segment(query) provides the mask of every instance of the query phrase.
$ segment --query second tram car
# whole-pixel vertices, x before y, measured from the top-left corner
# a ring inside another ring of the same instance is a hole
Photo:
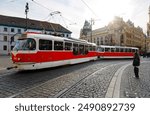
[[[53,67],[70,64],[74,64],[88,61],[97,59],[96,44],[87,42],[88,41],[78,39],[68,38],[61,37],[43,34],[41,34],[28,32],[24,34],[17,40],[15,47],[13,48],[12,55],[12,60],[16,67],[20,70],[29,70],[46,68]]]
[[[139,51],[139,49],[135,47],[129,47],[117,46],[113,46],[99,45],[101,46],[97,46],[97,56],[100,58],[105,58],[103,59],[112,58],[133,58],[134,54],[135,51]]]

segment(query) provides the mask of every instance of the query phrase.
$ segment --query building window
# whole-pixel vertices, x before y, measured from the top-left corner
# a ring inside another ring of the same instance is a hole
[[[18,29],[18,33],[21,33],[21,29]]]
[[[101,45],[103,45],[103,37],[101,37]]]
[[[99,37],[97,37],[97,45],[99,45]]]
[[[4,41],[7,41],[7,36],[4,36]]]
[[[11,32],[15,32],[14,28],[11,28]]]
[[[5,26],[4,28],[4,32],[7,32],[8,30]]]
[[[94,43],[96,43],[95,38],[94,39]]]
[[[97,45],[100,45],[99,42],[100,41],[97,41]]]
[[[5,50],[7,50],[7,46],[5,44],[3,47],[3,50],[7,51]]]

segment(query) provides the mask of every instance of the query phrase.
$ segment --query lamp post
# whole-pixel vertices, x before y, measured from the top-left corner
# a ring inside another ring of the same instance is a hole
[[[94,25],[94,19],[91,18],[91,43],[92,41],[92,25]]]
[[[145,38],[145,49],[144,56],[148,55],[147,54],[146,47],[147,42],[146,44],[146,35]]]
[[[29,6],[27,1],[25,8],[26,20],[26,32],[28,28],[28,22],[27,15],[29,11]]]

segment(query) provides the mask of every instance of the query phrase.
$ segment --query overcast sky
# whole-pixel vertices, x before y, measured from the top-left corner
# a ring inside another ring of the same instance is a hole
[[[142,27],[144,32],[146,33],[146,26],[149,19],[148,18],[148,8],[150,4],[150,0],[0,0],[0,13],[1,15],[5,15],[19,17],[24,17],[25,19],[25,6],[27,1],[29,4],[29,10],[28,17],[31,19],[46,21],[57,23],[61,24],[62,25],[71,31],[72,31],[72,37],[74,37],[79,38],[80,30],[83,26],[85,20],[95,19],[95,24],[93,25],[93,29],[100,28],[106,25],[111,21],[113,20],[114,16],[119,16],[123,18],[125,22],[129,19],[136,25],[134,26],[138,26]],[[52,16],[49,15],[50,13],[56,11],[57,11],[61,12],[61,16],[60,14],[56,14]]]

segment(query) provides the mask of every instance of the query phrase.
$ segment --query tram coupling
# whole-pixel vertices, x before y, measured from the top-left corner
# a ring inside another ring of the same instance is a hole
[[[17,66],[13,66],[12,67],[8,67],[5,69],[9,70],[12,69],[17,68]]]

